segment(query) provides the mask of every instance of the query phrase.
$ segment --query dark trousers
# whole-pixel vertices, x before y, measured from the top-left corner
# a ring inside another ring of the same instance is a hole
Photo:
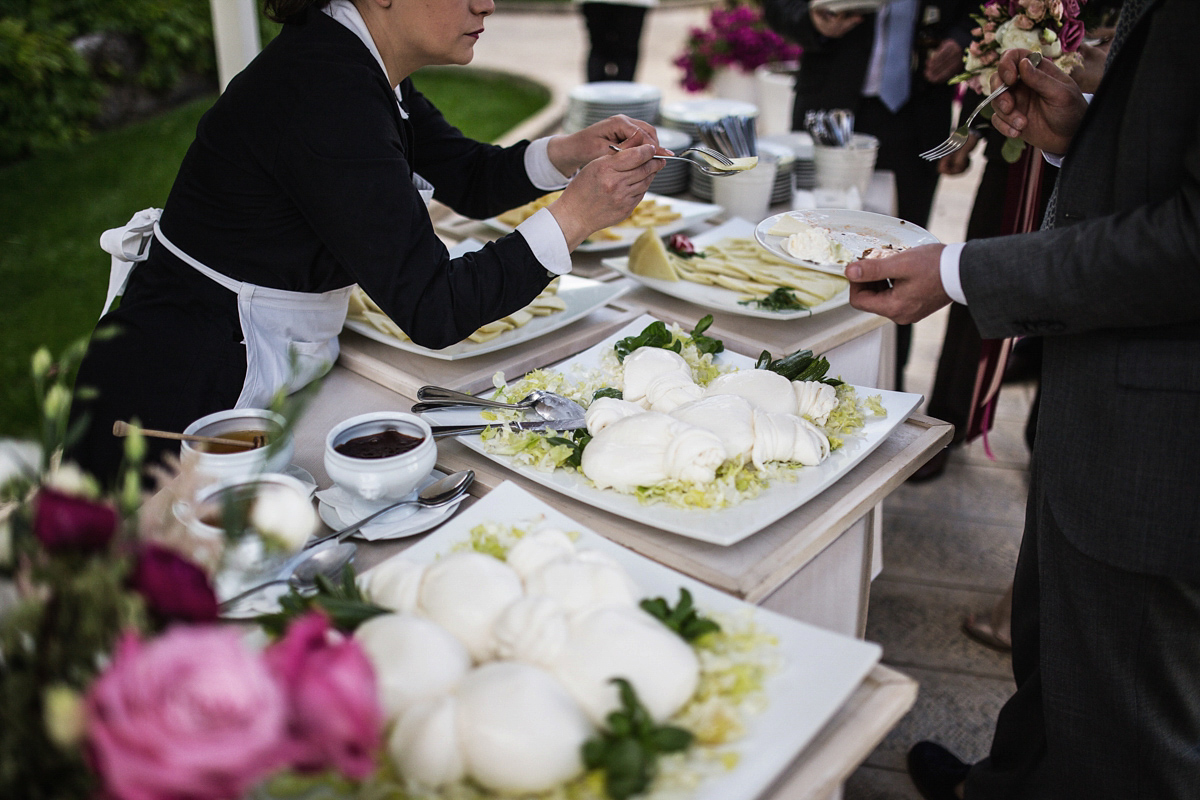
[[[999,715],[990,755],[971,768],[966,787],[966,800],[1056,799],[1175,800],[1200,797],[1200,585],[1132,572],[1086,557],[1065,538],[1042,491],[1035,465],[1027,512],[1026,527],[1015,578],[1012,622],[1014,675],[1018,688]]]
[[[609,3],[584,3],[582,7],[591,46],[587,64],[587,82],[612,81],[633,81],[638,61],[640,37],[647,9],[643,6],[620,5]]]

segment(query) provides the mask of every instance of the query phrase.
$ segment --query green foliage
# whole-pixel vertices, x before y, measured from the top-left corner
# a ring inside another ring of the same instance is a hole
[[[625,679],[615,678],[612,682],[618,686],[622,709],[608,714],[607,721],[609,730],[586,742],[583,747],[583,759],[587,768],[604,770],[605,792],[614,800],[622,800],[644,792],[650,785],[656,773],[657,759],[660,754],[682,751],[689,747],[694,737],[688,730],[673,726],[656,724],[638,698],[634,689]]]
[[[356,583],[353,566],[347,565],[343,570],[341,583],[335,583],[322,575],[316,576],[317,593],[305,596],[293,588],[279,600],[280,612],[259,616],[255,620],[267,633],[275,637],[282,636],[291,622],[317,608],[327,614],[333,627],[346,633],[351,633],[370,618],[391,612],[386,609],[370,603],[364,596]]]
[[[681,588],[679,601],[673,610],[665,599],[661,597],[643,599],[639,605],[642,609],[656,618],[686,641],[692,642],[707,634],[720,631],[720,626],[713,620],[702,617],[696,612],[690,592],[685,588]]]

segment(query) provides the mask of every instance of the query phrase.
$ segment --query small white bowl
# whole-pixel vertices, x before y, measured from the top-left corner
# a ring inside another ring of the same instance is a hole
[[[280,473],[289,465],[294,453],[294,441],[290,435],[281,441],[262,447],[229,453],[212,453],[204,451],[195,443],[185,441],[181,443],[181,458],[185,464],[194,464],[197,469],[219,480],[250,477],[265,472]],[[185,434],[219,437],[232,432],[252,430],[278,434],[285,422],[280,415],[265,409],[231,409],[210,414],[191,423],[185,430]]]
[[[386,411],[359,415],[346,420],[334,427],[327,436],[324,453],[324,465],[331,480],[344,490],[372,502],[399,500],[410,494],[433,469],[437,458],[436,446],[429,424],[418,416],[410,413]],[[399,433],[423,439],[416,447],[406,452],[383,458],[358,458],[339,453],[335,448],[352,439],[384,432],[392,429]]]

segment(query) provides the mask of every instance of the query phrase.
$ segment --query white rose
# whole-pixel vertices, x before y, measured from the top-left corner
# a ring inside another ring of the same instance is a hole
[[[299,551],[317,527],[317,516],[309,499],[288,487],[266,484],[261,487],[251,510],[250,524],[266,538],[272,539],[288,551],[293,552]]]
[[[1014,24],[1013,20],[1009,20],[998,27],[996,33],[996,39],[1002,52],[1015,48],[1041,52],[1041,39],[1039,30],[1022,30]]]

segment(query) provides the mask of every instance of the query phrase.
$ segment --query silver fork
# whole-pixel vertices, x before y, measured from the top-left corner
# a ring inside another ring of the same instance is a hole
[[[977,106],[964,123],[954,130],[944,142],[920,155],[921,158],[932,161],[942,158],[962,148],[967,142],[970,131],[970,126],[980,112],[1011,87],[1007,85],[1003,85],[991,93]],[[1036,68],[1042,60],[1042,53],[1033,51],[1028,57],[1029,62]]]
[[[687,148],[672,156],[656,155],[651,158],[663,160],[680,160],[694,165],[699,169],[707,174],[715,176],[722,176],[732,174],[735,170],[729,169],[734,166],[732,160],[722,153],[701,145],[696,145]],[[716,167],[706,163],[698,162],[692,159],[682,157],[682,153],[695,152],[709,157],[721,164],[724,168]],[[610,144],[611,149],[618,152],[623,149],[614,144]]]

